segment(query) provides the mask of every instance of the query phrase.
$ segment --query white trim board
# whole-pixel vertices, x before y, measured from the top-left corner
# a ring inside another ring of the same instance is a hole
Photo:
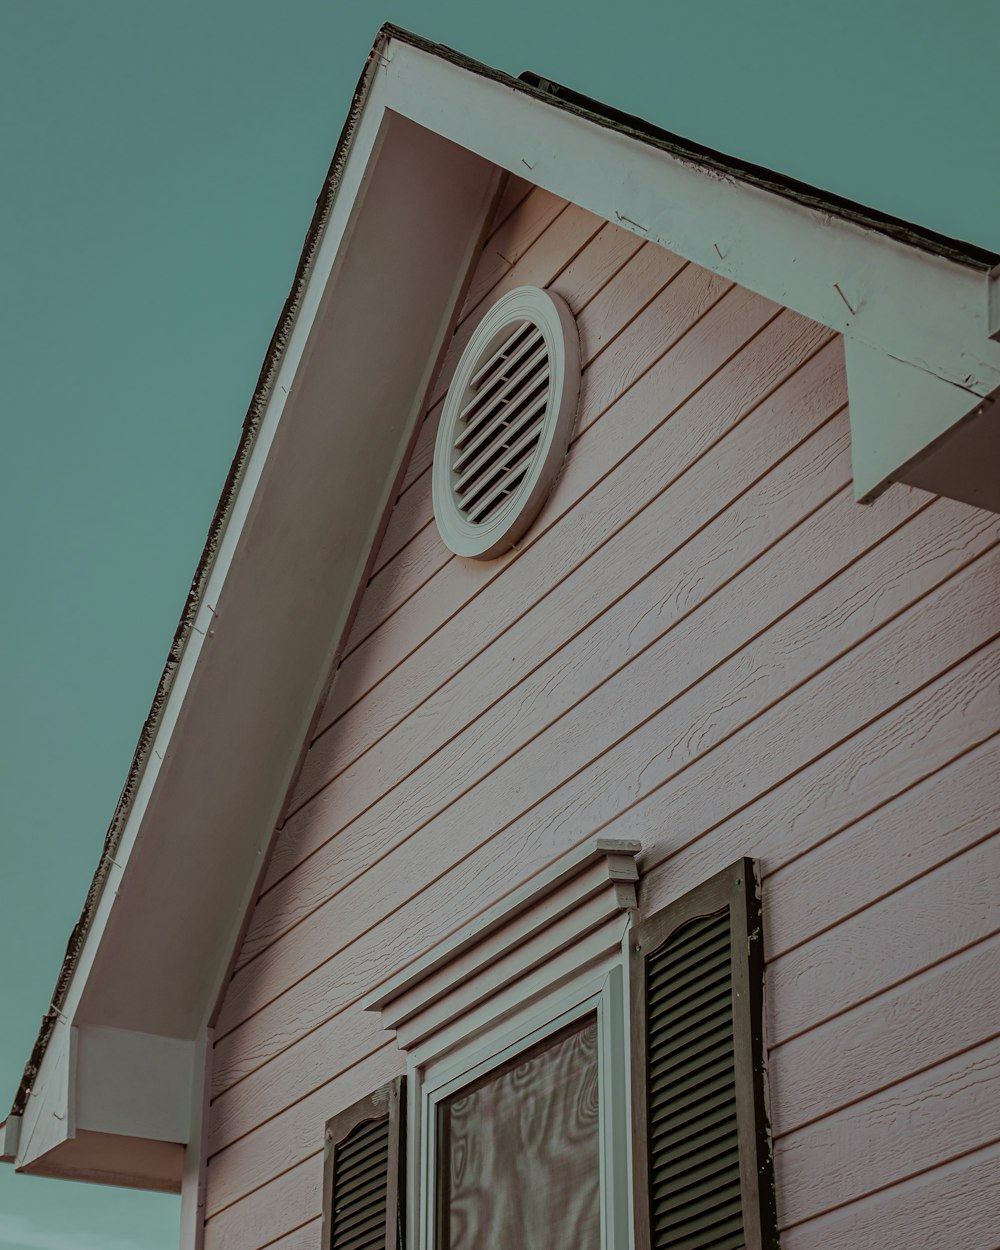
[[[1000,418],[992,398],[1000,387],[1000,345],[991,336],[990,274],[906,244],[853,221],[757,187],[650,145],[490,78],[477,76],[422,49],[394,41],[385,74],[388,106],[536,184],[844,335],[849,373],[855,494],[869,500],[894,480],[906,480],[906,465],[964,418],[983,416],[992,428]]]
[[[193,620],[107,874],[20,1122],[15,1165],[22,1170],[60,1174],[56,1150],[88,1128],[74,1123],[77,1071],[61,1038],[77,1026],[119,1030],[153,1039],[151,1056],[163,1038],[195,1043],[209,1022],[274,828],[373,549],[495,197],[499,174],[493,166],[387,110],[377,80],[364,107],[286,344]],[[149,1156],[155,1167],[166,1161],[171,1174],[100,1175],[112,1183],[178,1188],[182,1152]],[[91,1096],[81,1102],[100,1120],[106,1113]],[[400,221],[400,185],[407,187],[404,221]],[[393,291],[394,299],[372,300],[371,291]],[[150,1107],[149,1140],[159,1132]],[[198,1130],[193,1117],[180,1146]]]

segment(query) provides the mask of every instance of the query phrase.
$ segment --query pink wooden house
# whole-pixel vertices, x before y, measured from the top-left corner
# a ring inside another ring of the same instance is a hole
[[[999,258],[686,143],[532,75],[518,81],[386,27],[365,66],[102,859],[4,1133],[3,1156],[24,1172],[179,1191],[187,1250],[455,1250],[782,1247],[786,1250],[995,1250],[1000,1242],[997,876],[1000,776]]]

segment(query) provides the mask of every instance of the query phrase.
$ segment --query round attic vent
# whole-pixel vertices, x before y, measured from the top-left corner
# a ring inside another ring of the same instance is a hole
[[[522,287],[509,292],[494,304],[477,327],[459,361],[443,407],[435,450],[433,473],[433,503],[438,527],[445,544],[459,555],[486,559],[508,550],[534,521],[562,465],[576,414],[580,383],[579,337],[572,313],[562,299],[538,288]]]

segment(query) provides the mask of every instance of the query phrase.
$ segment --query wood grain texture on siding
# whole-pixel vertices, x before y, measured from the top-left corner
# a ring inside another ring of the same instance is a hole
[[[794,770],[783,783],[769,789],[711,829],[711,838],[678,839],[678,847],[666,855],[659,869],[648,872],[643,883],[643,905],[652,910],[666,905],[706,878],[705,868],[717,858],[735,859],[741,847],[772,869],[802,854],[858,821],[875,815],[881,807],[925,777],[931,776],[971,745],[994,736],[1000,713],[1000,644],[995,641],[977,650],[933,681],[924,684],[802,768]]]
[[[993,737],[942,768],[928,773],[920,781],[854,824],[779,868],[772,859],[766,863],[765,900],[767,912],[766,955],[769,962],[928,872],[945,861],[963,853],[1000,828],[995,782],[1000,775],[1000,737]],[[830,881],[840,882],[836,894],[830,891]],[[855,870],[859,863],[866,865],[863,874]]]
[[[685,686],[683,664],[657,677],[664,663],[654,649],[647,650],[615,680],[575,706],[525,758],[507,760],[420,832],[395,848],[379,892],[380,905],[390,913],[384,924],[371,928],[371,886],[365,878],[339,896],[328,940],[302,925],[316,968],[302,978],[302,959],[262,958],[244,980],[249,996],[232,994],[236,1012],[249,1018],[239,1034],[223,1036],[216,1049],[217,1078],[221,1083],[260,1062],[288,1035],[291,1020],[301,1029],[316,1027],[345,983],[337,956],[356,938],[377,941],[380,951],[393,951],[452,912],[437,903],[438,889],[448,887],[469,903],[483,895],[505,863],[504,832],[516,828],[524,866],[542,868],[556,846],[567,848],[586,831],[596,833],[669,782],[676,816],[665,827],[676,826],[677,799],[694,807],[679,827],[705,822],[707,811],[723,816],[746,795],[748,777],[762,786],[771,771],[787,767],[791,753],[786,743],[790,718],[805,730],[803,747],[811,750],[839,728],[837,712],[849,721],[920,674],[910,657],[916,637],[929,622],[940,630],[958,602],[964,604],[962,626],[951,629],[949,640],[969,648],[995,628],[994,583],[1000,556],[995,550],[982,557],[990,573],[968,567],[931,594],[923,609],[890,616],[888,627],[879,630],[864,597],[851,613],[840,614],[844,587],[824,588],[828,606],[815,614],[829,631],[831,610],[843,631],[832,639],[845,654],[810,683],[816,656],[794,645],[808,603],[771,628],[788,646],[763,638],[755,639],[758,667],[738,655],[693,686]],[[914,575],[899,581],[900,604],[876,585],[872,594],[880,612],[896,613],[924,589]],[[461,864],[422,893],[416,888],[432,864],[445,864],[458,855]],[[582,741],[594,757],[558,787],[552,771],[578,760]],[[862,569],[845,572],[846,584],[871,585]],[[681,684],[676,698],[659,706],[670,679]],[[736,735],[736,745],[719,761],[717,746]],[[701,648],[703,632],[694,617],[692,646]],[[291,968],[300,975],[282,1000]],[[233,1025],[231,1015],[223,1013],[220,1032]],[[344,916],[356,916],[354,933],[346,928]],[[459,888],[456,877],[473,879]]]
[[[647,440],[747,342],[778,314],[774,306],[747,292],[728,292],[718,282],[698,288],[706,303],[714,299],[705,333],[685,336],[663,354],[658,340],[649,341],[647,355],[628,360],[635,382],[602,408],[601,401],[616,390],[614,381],[587,386],[590,370],[584,377],[577,428],[580,433],[544,511],[516,551],[488,562],[451,560],[381,626],[380,630],[345,659],[338,672],[321,728],[339,718],[412,655],[406,682],[396,678],[354,718],[378,725],[386,715],[397,721],[413,699],[429,692],[424,684],[437,678],[483,636],[479,616],[486,611],[502,612],[495,625],[502,626],[540,594],[551,577],[552,560],[562,567],[567,557],[559,550],[575,527],[558,524],[581,498],[590,494],[620,462]],[[483,595],[514,562],[521,567],[504,597],[496,589],[487,601]],[[623,386],[618,347],[629,335],[622,335],[600,359],[608,363],[601,373],[617,371]],[[581,514],[586,522],[594,511],[592,502]],[[404,707],[396,713],[394,705],[402,699]],[[351,731],[342,726],[337,737]],[[475,610],[462,611],[475,602]]]
[[[769,477],[786,473],[785,459],[842,405],[842,362],[835,344],[829,344],[766,400],[757,421],[739,423],[716,444],[700,473],[683,472],[670,489],[658,493],[609,539],[601,553],[593,552],[463,668],[456,670],[419,708],[374,745],[366,755],[336,775],[336,801],[331,792],[299,817],[298,810],[333,783],[328,774],[328,736],[316,741],[291,804],[292,813],[275,846],[266,884],[271,886],[321,845],[319,840],[358,815],[436,753],[500,699],[506,700],[580,632],[580,622],[595,623],[607,616],[600,628],[637,648],[654,637],[657,624],[669,615],[664,588],[672,585],[672,560],[694,558],[697,567],[705,553],[682,552],[692,543],[712,540],[701,534],[724,516],[720,526],[745,530],[771,507]],[[884,533],[883,514],[873,523],[865,512],[872,535]],[[689,610],[697,602],[689,591],[684,604]],[[327,821],[326,808],[339,820],[332,828]],[[792,508],[788,491],[779,506]],[[780,517],[769,522],[780,533]]]
[[[783,1245],[791,1250],[949,1246],[940,1229],[957,1229],[954,1250],[998,1250],[986,1179],[999,1160],[988,1129],[1000,1098],[1000,1043],[984,998],[995,1003],[1000,931],[995,901],[1000,845],[1000,518],[899,486],[868,508],[852,502],[842,346],[828,332],[514,179],[505,188],[450,349],[406,470],[352,637],[289,805],[217,1024],[208,1143],[206,1250],[306,1250],[319,1245],[323,1123],[402,1068],[403,1057],[358,999],[569,849],[600,832],[643,841],[642,908],[660,908],[743,854],[760,859],[767,914],[768,1038]],[[462,346],[492,298],[526,281],[556,289],[578,315],[586,363],[579,425],[558,487],[518,550],[493,562],[458,561],[439,545],[430,512],[429,469],[441,397]]]
[[[408,490],[402,506],[391,516],[379,556],[345,652],[348,656],[436,571],[455,558],[433,529],[424,532],[433,517],[429,474],[419,490]],[[604,301],[601,295],[578,313],[583,388],[591,386],[591,365],[600,379],[593,382],[596,404],[603,402],[599,387],[612,369],[638,368],[645,359],[650,341],[661,351],[667,351],[702,312],[701,300],[692,297],[692,290],[701,293],[705,300],[714,300],[726,287],[710,280],[706,272],[684,264],[680,259],[664,252],[671,264],[653,266],[658,288],[667,288],[674,278],[679,279],[676,292],[664,289],[640,320],[641,336],[636,332],[624,337],[621,351],[597,361],[605,345],[593,342],[599,336],[591,331],[593,323],[604,325]],[[418,444],[436,435],[436,421],[426,422],[418,438]],[[543,272],[535,271],[536,285],[550,285],[542,279],[556,265],[553,259]],[[449,379],[458,361],[458,352],[444,367],[443,376]],[[405,561],[392,558],[417,540],[420,534],[420,546],[407,551]],[[581,435],[584,426],[578,421],[573,438]]]
[[[204,1228],[204,1250],[257,1250],[316,1220],[322,1213],[323,1156],[321,1126],[317,1149],[293,1168],[271,1179],[261,1187],[206,1221]]]
[[[647,507],[716,450],[729,431],[766,399],[772,388],[769,380],[760,378],[760,363],[776,351],[775,371],[806,361],[821,340],[805,332],[800,319],[779,318],[771,324],[739,319],[739,334],[751,339],[744,352],[728,335],[737,319],[726,319],[717,337],[726,337],[729,360],[703,385],[679,380],[677,371],[669,371],[660,378],[696,392],[668,412],[669,420],[641,424],[642,397],[626,395],[614,409],[615,424],[596,445],[586,438],[574,448],[559,487],[568,493],[580,478],[587,489],[586,507],[572,513],[572,522],[545,531],[508,561],[519,569],[510,584],[491,571],[478,574],[479,590],[464,610],[449,618],[396,666],[393,682],[382,682],[359,707],[342,716],[335,733],[322,736],[311,751],[322,763],[307,762],[308,776],[298,788],[292,805],[296,807],[304,788],[327,783],[428,700],[444,685],[586,564],[589,569],[573,583],[616,577],[605,547],[641,514],[640,531],[648,537],[654,522]],[[761,412],[757,430],[778,456],[787,451],[782,429],[775,437],[768,425],[768,412],[801,402],[802,421],[812,421],[815,405],[795,382],[789,394]],[[394,649],[395,618],[372,641]],[[705,501],[698,514],[711,516],[726,504],[725,499]],[[689,532],[683,511],[665,532]],[[555,615],[551,600],[537,615],[541,620]],[[646,399],[663,391],[652,377]],[[628,540],[617,540],[616,550],[637,537],[633,526]],[[646,556],[650,539],[645,536],[641,555]],[[663,528],[654,537],[662,549]],[[429,587],[427,610],[434,611]]]
[[[605,353],[596,359],[584,332],[587,314],[580,317],[581,351],[585,367],[582,374],[580,408],[569,454],[573,464],[573,446],[594,422],[602,418],[621,393],[638,380],[657,356],[669,353],[704,313],[722,298],[729,288],[725,282],[692,265],[679,271],[663,292],[635,319],[635,330],[630,326]],[[361,605],[345,651],[345,666],[375,630],[429,582],[428,569],[447,571],[451,577],[468,565],[451,554],[434,531],[427,531],[428,556],[437,556],[437,561],[422,559],[423,551],[410,551],[406,560],[392,562],[372,579]],[[424,488],[427,516],[431,511],[428,484]],[[563,510],[574,502],[564,490]],[[474,576],[472,586],[480,584]],[[610,437],[605,429],[603,439]]]
[[[997,867],[1000,862],[1000,841],[994,837],[895,892],[884,899],[769,964],[768,1040],[771,1047],[805,1032],[855,1004],[860,1003],[992,935],[1000,926],[997,904]]]
[[[576,318],[581,342],[581,368],[585,372],[612,339],[621,335],[654,298],[660,297],[669,283],[685,268],[684,260],[658,248],[633,260],[636,249],[621,246],[633,238],[618,229],[609,237],[610,225],[592,236],[568,214],[560,218],[520,262],[517,285],[528,284],[542,286],[563,296]],[[431,403],[403,479],[400,496],[410,493],[416,479],[430,469],[437,424],[446,391],[463,350],[480,319],[472,316],[457,329],[438,380],[435,401]],[[416,500],[411,500],[399,516],[393,513],[374,566],[377,571],[394,556],[423,520],[431,519],[430,501],[425,492],[420,495],[421,509],[415,516]],[[583,247],[567,261],[567,235],[571,246],[582,239]],[[540,247],[554,234],[560,235],[556,249]],[[508,284],[504,282],[492,292],[498,298]],[[655,328],[648,322],[647,335]],[[620,286],[622,277],[630,279]]]
[[[994,692],[1000,679],[1000,645],[975,656],[895,708],[835,754],[825,772],[821,762],[794,776],[786,786],[766,796],[776,810],[791,813],[798,838],[808,840],[824,828],[823,813],[830,808],[832,824],[846,823],[890,788],[941,765],[943,756],[953,753],[966,725],[974,736],[995,733],[997,716]],[[218,1099],[212,1107],[215,1147],[251,1131],[256,1124],[301,1101],[306,1093],[330,1081],[333,1055],[349,1064],[361,1056],[350,1052],[352,1030],[360,1029],[357,1046],[369,1041],[372,1020],[363,1012],[344,1012],[281,1053]],[[752,845],[753,830],[778,830],[778,822],[766,818],[758,822],[751,818],[736,845]],[[864,774],[868,786],[851,786],[850,780]],[[723,859],[734,858],[724,843],[721,852]]]
[[[783,1230],[781,1241],[783,1250],[915,1250],[996,1250],[1000,1243],[1000,1185],[996,1184],[1000,1166],[1000,1142],[923,1173],[819,1217]]]
[[[778,1141],[774,1151],[780,1225],[792,1225],[901,1182],[932,1167],[992,1143],[1000,1119],[1000,1038],[986,1043],[832,1115]]]
[[[221,1151],[214,1151],[209,1162],[207,1214],[214,1215],[296,1165],[315,1151],[318,1139],[322,1145],[322,1129],[317,1140],[317,1127],[351,1104],[350,1092],[359,1087],[374,1091],[405,1071],[404,1057],[393,1042],[383,1035],[378,1040],[377,1049],[360,1061],[299,1102],[294,1103],[274,1119],[255,1126],[250,1133]]]
[[[1000,941],[993,938],[973,946],[837,1016],[821,1026],[771,1050],[769,1058],[769,1080],[773,1131],[783,1136],[883,1089],[891,1078],[905,1077],[933,1067],[990,1038],[999,1028],[991,1005],[1000,999]]]
[[[463,314],[474,308],[513,266],[544,231],[568,206],[567,202],[540,188],[534,188],[517,208],[488,238],[468,291]]]
[[[468,786],[467,750],[473,749],[472,758],[497,759],[497,743],[502,736],[505,755],[511,755],[551,721],[679,621],[738,571],[742,559],[732,533],[757,523],[772,541],[848,481],[846,419],[809,439],[810,430],[827,415],[834,397],[820,390],[818,404],[809,408],[789,405],[799,428],[790,430],[791,420],[769,422],[770,433],[786,433],[793,451],[768,474],[763,453],[775,443],[764,437],[756,448],[751,432],[738,440],[746,454],[735,459],[719,456],[745,491],[737,506],[704,530],[706,497],[681,488],[650,504],[641,526],[655,572],[622,598],[615,598],[634,576],[636,566],[626,563],[603,579],[587,568],[560,588],[557,596],[565,602],[575,587],[577,599],[611,592],[610,613],[594,612],[592,627],[574,634],[579,605],[554,615],[547,603],[523,616],[508,635],[482,651],[447,691],[440,691],[404,731],[427,764],[404,782],[411,795],[428,782],[439,801],[455,790],[441,784],[441,769],[451,770],[459,790]],[[363,813],[368,826],[383,816],[398,824],[396,816],[375,811],[370,783],[378,777],[380,787],[390,780],[387,770],[361,767],[344,774],[310,808],[294,817],[278,840],[265,891],[304,857],[319,851],[353,819]],[[456,719],[455,693],[464,694],[466,706],[494,694],[486,723],[462,734],[466,718]],[[267,928],[275,901],[261,902],[245,947],[247,957],[276,934]],[[399,788],[382,803],[405,815],[402,831],[413,833],[414,811]],[[357,860],[342,842],[328,852],[339,874]],[[663,542],[663,526],[672,516],[685,518],[673,525],[677,550],[668,565],[671,545]],[[546,662],[546,637],[554,634],[566,642],[550,664]],[[325,883],[323,862],[314,858],[309,871],[321,889]],[[430,761],[444,743],[458,744],[444,760]],[[672,587],[672,601],[663,603],[663,586]],[[527,684],[517,680],[520,667],[528,667]],[[354,780],[367,784],[354,801]],[[351,830],[351,841],[364,840],[364,832]],[[808,436],[796,450],[794,440],[799,433]],[[628,535],[614,547],[628,551]],[[498,703],[495,693],[500,683],[506,692]],[[607,552],[599,566],[608,568]],[[361,864],[371,862],[365,849]]]
[[[605,223],[594,239],[553,278],[546,285],[567,300],[575,314],[580,315],[590,302],[632,257],[644,244],[633,234],[610,223]],[[443,396],[460,353],[479,319],[470,316],[460,324],[437,383],[425,421],[425,425],[435,425],[440,412]],[[431,466],[434,432],[425,428],[404,472],[400,491],[406,490]],[[538,283],[538,274],[518,272],[518,281]]]

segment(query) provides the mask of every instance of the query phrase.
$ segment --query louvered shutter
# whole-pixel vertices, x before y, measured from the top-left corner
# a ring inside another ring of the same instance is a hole
[[[397,1079],[330,1120],[326,1126],[324,1148],[324,1207],[323,1250],[402,1250],[404,1217],[403,1182],[405,1119],[404,1077]]]
[[[762,932],[755,865],[744,859],[667,908],[641,921],[634,931],[630,960],[632,1019],[636,1250],[769,1250],[777,1245],[773,1179],[767,1121],[762,1029],[763,977]]]

